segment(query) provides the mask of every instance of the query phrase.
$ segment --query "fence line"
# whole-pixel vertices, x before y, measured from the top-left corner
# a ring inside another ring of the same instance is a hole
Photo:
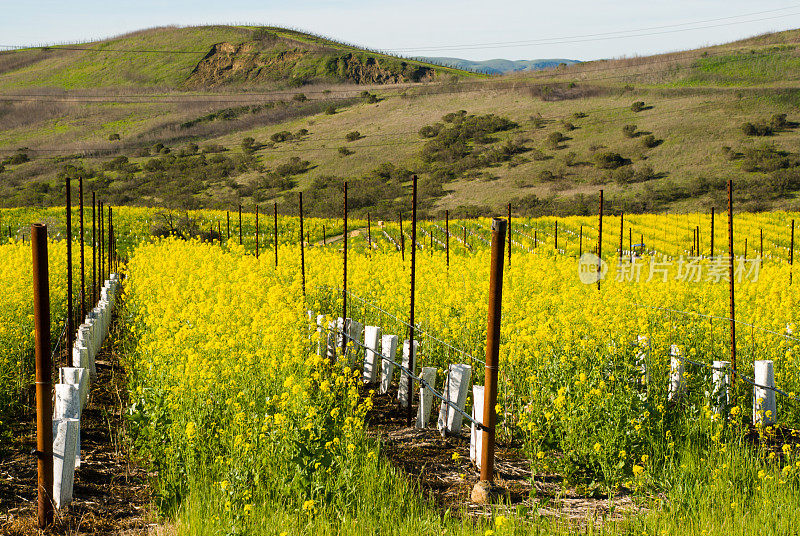
[[[453,402],[439,393],[425,380],[421,377],[417,376],[407,368],[393,360],[392,360],[371,348],[366,347],[363,343],[353,338],[348,334],[334,327],[324,327],[320,326],[323,330],[341,335],[349,341],[351,341],[366,351],[367,349],[383,360],[391,363],[399,368],[408,376],[418,382],[422,388],[428,388],[433,395],[441,400],[473,424],[480,430],[487,429],[483,424],[473,419],[472,417],[462,410]],[[412,395],[409,391],[409,399],[408,403],[411,404],[411,399]],[[413,347],[408,350],[414,354]],[[411,355],[408,360],[411,361]]]
[[[485,366],[485,361],[475,357],[462,349],[455,347],[416,326],[414,326],[415,331],[422,334],[448,348],[455,351],[468,358]],[[350,291],[346,291],[347,295],[371,307],[392,318],[403,325],[410,328],[410,324],[371,302],[354,294]],[[341,292],[341,288],[334,289],[325,285],[319,285],[318,288],[322,288],[328,290],[334,290]]]

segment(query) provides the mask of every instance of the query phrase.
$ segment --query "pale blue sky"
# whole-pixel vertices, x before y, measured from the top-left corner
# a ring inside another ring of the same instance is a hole
[[[478,60],[492,58],[527,59],[559,57],[584,60],[651,54],[725,42],[761,33],[800,27],[800,2],[769,0],[571,0],[567,1],[483,0],[404,0],[400,1],[328,0],[305,1],[181,0],[160,1],[82,0],[0,0],[0,45],[86,41],[153,26],[234,23],[252,23],[288,26],[309,30],[373,48],[396,51],[405,55],[452,56]]]

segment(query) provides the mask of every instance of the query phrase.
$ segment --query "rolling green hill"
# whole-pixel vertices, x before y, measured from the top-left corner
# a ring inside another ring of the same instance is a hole
[[[226,86],[301,85],[324,82],[331,83],[348,82],[360,84],[434,81],[443,76],[475,76],[459,70],[375,53],[300,32],[270,27],[207,26],[203,27],[150,29],[99,42],[0,52],[0,89],[40,87],[71,89],[138,87],[153,87],[179,89],[203,89]]]
[[[91,187],[110,203],[192,207],[279,202],[289,210],[302,190],[313,215],[338,215],[342,182],[350,180],[354,212],[390,216],[407,206],[411,173],[419,175],[422,213],[489,214],[511,201],[519,213],[579,214],[594,211],[598,189],[603,188],[612,209],[628,212],[704,210],[721,204],[726,179],[734,179],[741,209],[800,209],[800,30],[782,32],[709,48],[655,56],[590,62],[548,70],[489,77],[461,75],[432,65],[435,75],[418,84],[409,72],[426,67],[287,30],[247,28],[154,29],[110,41],[116,48],[167,47],[184,37],[182,47],[198,46],[198,56],[172,58],[172,67],[154,62],[134,69],[147,79],[138,87],[119,71],[121,56],[73,50],[23,52],[30,64],[0,62],[0,151],[0,205],[60,203],[63,173],[84,173]],[[363,66],[373,59],[392,76],[369,78],[340,58],[358,58]],[[115,76],[124,81],[110,89],[103,89]],[[151,33],[164,39],[158,44],[147,36]],[[52,86],[83,88],[53,91]],[[207,49],[196,45],[202,35]],[[307,50],[294,59],[292,51]]]

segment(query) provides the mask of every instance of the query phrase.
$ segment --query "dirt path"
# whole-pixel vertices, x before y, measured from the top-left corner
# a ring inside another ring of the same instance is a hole
[[[464,511],[471,518],[491,515],[492,509],[513,509],[516,515],[540,515],[555,518],[580,526],[620,518],[639,509],[630,496],[622,494],[609,499],[605,497],[593,498],[577,494],[574,489],[565,489],[558,475],[532,474],[529,464],[518,445],[498,444],[496,449],[495,476],[497,498],[491,507],[473,504],[470,499],[472,488],[479,481],[480,473],[469,458],[469,429],[464,426],[462,436],[443,438],[436,427],[438,404],[434,404],[429,427],[423,430],[407,426],[406,413],[398,408],[396,390],[390,390],[388,395],[375,395],[373,409],[366,415],[369,435],[381,441],[381,454],[406,473],[443,511],[449,509],[453,513]]]
[[[146,472],[128,457],[125,444],[125,425],[123,411],[127,404],[126,376],[115,348],[111,343],[118,328],[115,319],[111,329],[112,333],[96,358],[97,379],[92,386],[90,401],[84,411],[81,424],[81,467],[76,471],[72,503],[66,509],[56,512],[54,524],[44,532],[37,528],[36,505],[36,460],[28,453],[35,445],[35,413],[28,410],[15,424],[13,445],[0,454],[0,534],[12,536],[38,534],[54,534],[141,535],[156,532],[155,516],[150,510],[150,498]]]

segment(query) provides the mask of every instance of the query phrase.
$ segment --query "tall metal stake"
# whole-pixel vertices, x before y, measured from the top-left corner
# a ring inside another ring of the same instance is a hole
[[[70,365],[69,361],[75,336],[72,285],[72,243],[71,208],[71,181],[68,176],[66,179],[66,236],[67,258],[67,277],[68,281],[67,290],[67,329],[66,342],[65,363],[66,367]]]
[[[79,178],[79,218],[80,240],[81,289],[80,295],[81,311],[80,322],[83,322],[86,316],[86,304],[85,281],[85,269],[84,246],[84,207],[83,184],[82,174]]]
[[[255,255],[257,260],[259,257],[259,216],[258,205],[255,205]]]
[[[302,289],[303,295],[305,298],[306,292],[305,266],[304,259],[304,244],[303,221],[303,209],[302,192],[299,192],[299,209],[300,231],[300,249],[301,263],[302,285]]]
[[[729,252],[729,282],[730,304],[730,336],[731,358],[731,363],[733,378],[735,378],[737,368],[736,361],[735,315],[734,282],[734,253],[733,230],[732,186],[732,180],[728,179],[728,230]]]
[[[401,250],[401,260],[404,261],[405,242],[404,238],[403,227],[402,212],[400,212],[399,215],[400,236]]]
[[[108,262],[108,271],[109,277],[113,270],[113,262],[115,254],[114,232],[113,219],[113,207],[108,207],[108,221],[109,225],[108,232],[108,250],[107,254]]]
[[[371,223],[370,214],[368,211],[367,215],[368,225],[368,244],[370,250],[372,248],[371,237]]]
[[[445,227],[446,235],[446,265],[449,269],[449,240],[450,236],[449,229],[449,210],[446,210],[445,214],[445,218],[446,228]]]
[[[274,204],[274,245],[275,265],[277,268],[278,264],[278,235],[277,212],[277,201]],[[301,243],[302,241],[302,234],[301,236]]]
[[[408,396],[407,405],[407,423],[410,427],[412,420],[413,380],[411,375],[415,373],[414,331],[415,321],[415,272],[416,246],[417,214],[417,175],[412,175],[412,214],[411,247],[411,269],[410,292],[410,309],[409,332],[409,369],[410,373],[407,377],[407,392]]]
[[[239,232],[239,245],[243,244],[242,220],[242,207],[240,203],[238,207],[239,224],[238,228]]]
[[[711,214],[710,227],[711,225],[710,234],[710,258],[713,259],[714,255],[714,222],[715,210],[713,206],[711,209]]]
[[[342,355],[344,358],[347,342],[347,338],[344,332],[346,327],[347,309],[347,255],[348,229],[347,225],[348,221],[348,208],[347,204],[348,190],[348,184],[345,180],[344,185],[343,212],[343,285],[342,296],[343,300],[342,317],[342,348],[341,346]]]
[[[623,247],[624,225],[624,213],[620,213],[620,233],[619,252],[619,256],[620,260],[622,259],[623,255]]]
[[[581,224],[579,234],[579,259],[582,255],[582,249],[583,227]]]
[[[35,393],[37,413],[36,417],[37,427],[37,486],[38,526],[43,529],[53,522],[53,505],[52,501],[53,479],[52,395],[52,360],[50,344],[50,312],[47,228],[45,224],[33,224],[31,230],[34,313],[35,343]]]
[[[599,214],[598,237],[597,251],[598,259],[597,270],[598,276],[597,287],[599,291],[600,287],[600,277],[602,261],[602,232],[603,210],[603,191],[601,188],[600,192],[599,205]]]
[[[508,217],[507,221],[508,229],[508,266],[511,267],[512,242],[511,229],[511,203],[508,203]]]
[[[94,306],[97,302],[97,257],[96,228],[96,199],[95,192],[92,192],[92,305]]]
[[[492,222],[492,237],[488,308],[487,335],[485,371],[485,380],[482,424],[481,481],[493,482],[496,429],[496,412],[501,320],[502,302],[503,264],[503,247],[505,240],[507,222],[501,219],[495,218]]]

